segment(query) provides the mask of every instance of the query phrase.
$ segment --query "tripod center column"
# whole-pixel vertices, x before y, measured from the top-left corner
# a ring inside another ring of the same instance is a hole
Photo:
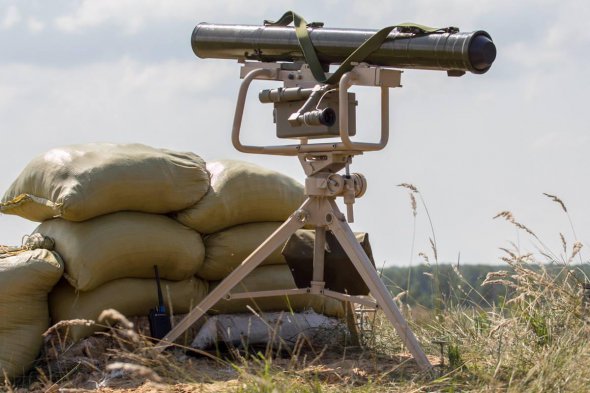
[[[311,293],[318,294],[322,293],[325,285],[324,276],[325,245],[326,241],[326,227],[322,226],[316,227],[315,234],[314,248],[313,265],[313,274],[311,284]]]

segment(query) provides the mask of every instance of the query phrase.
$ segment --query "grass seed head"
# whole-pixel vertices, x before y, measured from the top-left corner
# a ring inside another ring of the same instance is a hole
[[[559,198],[557,196],[546,193],[543,193],[543,196],[544,195],[551,199],[555,202],[559,204],[566,213],[567,213],[567,209],[563,201]]]
[[[127,329],[133,329],[134,325],[122,314],[118,311],[114,309],[106,309],[108,310],[103,310],[98,319],[100,323],[110,322],[114,322],[119,323],[123,327]]]
[[[95,324],[95,321],[91,320],[83,319],[73,319],[71,320],[64,320],[60,321],[52,326],[46,331],[43,334],[44,337],[47,337],[53,333],[70,326],[91,326]]]
[[[583,246],[583,245],[581,242],[577,241],[573,244],[572,253],[568,261],[569,262],[571,262],[581,250]]]
[[[402,183],[398,185],[398,187],[402,187],[408,189],[414,193],[419,193],[417,187],[412,184],[408,183]]]

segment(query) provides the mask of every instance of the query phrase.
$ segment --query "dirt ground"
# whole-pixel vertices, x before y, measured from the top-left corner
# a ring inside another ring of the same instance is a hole
[[[228,348],[212,352],[196,353],[177,348],[160,353],[154,350],[153,345],[135,332],[145,330],[145,321],[135,320],[135,329],[117,329],[89,337],[76,343],[70,342],[63,330],[47,337],[44,350],[36,367],[26,378],[6,386],[6,390],[17,393],[34,392],[196,392],[259,391],[251,387],[281,384],[321,385],[323,390],[339,391],[372,383],[410,380],[421,373],[409,354],[403,353],[385,356],[363,347],[348,347],[325,342],[325,336],[321,342],[302,341],[293,347],[278,350],[261,347],[244,349]],[[430,357],[431,364],[436,365],[440,364],[440,358]]]
[[[172,392],[183,393],[202,392],[207,393],[237,391],[248,386],[252,379],[261,378],[255,370],[240,370],[206,358],[190,358],[183,361],[189,374],[198,374],[198,380],[176,382],[166,377],[164,381],[156,382],[131,373],[107,373],[97,370],[93,372],[86,369],[74,373],[65,381],[61,381],[51,384],[36,382],[25,389],[14,389],[19,393],[27,391],[60,392],[101,392],[108,393],[138,392],[142,393],[153,392]],[[323,387],[332,387],[336,392],[341,387],[362,386],[368,382],[384,378],[389,380],[410,378],[420,372],[407,354],[403,354],[396,357],[375,357],[356,349],[345,356],[341,353],[327,352],[306,366],[292,364],[292,359],[280,358],[272,358],[272,369],[277,373],[284,373],[284,379],[294,383],[308,384],[311,380],[319,382]],[[429,357],[434,366],[439,363],[439,358]],[[244,376],[244,372],[252,372],[248,376]]]

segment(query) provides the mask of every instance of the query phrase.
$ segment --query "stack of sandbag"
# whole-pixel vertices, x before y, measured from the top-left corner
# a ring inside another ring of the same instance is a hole
[[[0,250],[0,376],[12,378],[20,375],[27,371],[33,364],[43,344],[43,333],[48,329],[50,321],[47,303],[47,295],[62,275],[64,266],[60,256],[48,249],[25,250]]]
[[[54,149],[32,161],[5,194],[0,205],[0,211],[41,222],[31,237],[43,242],[52,240],[65,265],[64,277],[48,295],[52,322],[75,319],[96,320],[103,309],[114,308],[128,316],[145,315],[158,303],[153,265],[158,265],[166,306],[176,315],[188,312],[289,217],[304,201],[303,187],[294,180],[277,172],[244,162],[222,161],[206,164],[194,153],[179,153],[141,145],[87,144]],[[290,297],[221,301],[211,311],[219,313],[248,312],[247,305],[261,311],[313,309],[330,315],[342,315],[341,302],[312,295],[299,295]],[[295,283],[279,247],[237,287],[234,291],[257,291],[296,288]],[[70,334],[76,340],[92,334],[98,326],[70,326]]]
[[[293,179],[278,172],[241,161],[224,160],[206,164],[211,177],[211,183],[209,191],[199,202],[192,207],[173,215],[177,220],[203,234],[205,246],[205,261],[196,273],[198,277],[211,281],[211,289],[221,280],[226,277],[294,212],[298,209],[305,199],[303,186]],[[308,308],[331,315],[342,315],[342,307],[340,302],[311,295],[297,295],[297,296],[242,300],[220,301],[211,311],[221,313],[248,312],[247,305],[259,311],[290,310],[298,311]],[[232,292],[251,292],[268,290],[296,288],[290,271],[281,252],[283,246],[279,247]]]
[[[198,303],[207,292],[208,283],[193,277],[204,261],[204,247],[200,234],[169,217],[170,213],[190,207],[200,200],[209,190],[209,176],[203,160],[193,153],[182,153],[140,145],[86,144],[54,149],[34,159],[24,170],[3,197],[0,209],[5,214],[16,214],[35,221],[43,221],[34,232],[52,239],[65,264],[65,278],[50,295],[50,305],[53,322],[70,319],[96,319],[103,308],[117,308],[129,315],[146,315],[150,308],[156,305],[156,288],[154,278],[154,265],[158,266],[169,302]],[[95,329],[79,327],[71,330],[75,338],[80,338]],[[181,312],[188,312],[188,307],[178,307]]]
[[[54,322],[62,320],[91,320],[96,321],[101,312],[108,309],[115,309],[127,316],[146,316],[158,303],[156,284],[153,279],[128,278],[123,278],[110,281],[90,291],[82,292],[75,289],[65,280],[60,281],[52,291],[49,298],[50,311]],[[172,315],[186,314],[193,308],[207,295],[209,286],[208,282],[192,277],[187,279],[179,281],[162,280],[161,283],[165,304]],[[71,338],[76,341],[89,336],[98,331],[103,329],[103,326],[80,324],[68,327]]]
[[[75,222],[59,219],[46,220],[36,228],[35,232],[55,240],[55,250],[63,257],[65,264],[65,277],[72,287],[80,291],[90,291],[112,280],[124,278],[133,278],[154,279],[154,265],[158,266],[162,279],[177,281],[191,278],[200,267],[204,258],[204,247],[200,235],[166,216],[136,212],[118,212],[101,216],[82,222]]]
[[[45,221],[35,231],[55,239],[56,249],[62,256],[66,265],[64,278],[52,292],[49,298],[51,314],[54,322],[73,319],[87,319],[96,321],[103,309],[114,308],[128,316],[146,315],[157,303],[157,298],[154,265],[157,265],[162,281],[165,302],[169,309],[177,313],[186,313],[207,295],[208,283],[193,276],[204,260],[204,246],[199,234],[166,216],[134,212],[119,212],[97,217],[84,222],[76,223],[58,219]],[[74,326],[70,328],[71,336],[76,340],[83,338],[105,326]]]
[[[270,235],[301,205],[305,198],[302,185],[293,179],[278,172],[242,161],[224,160],[206,164],[210,175],[210,188],[207,194],[194,206],[174,214],[174,218],[183,224],[203,234],[205,249],[205,260],[196,273],[198,277],[211,281],[220,281],[232,271],[255,249]],[[285,264],[280,247],[265,260],[263,264]]]

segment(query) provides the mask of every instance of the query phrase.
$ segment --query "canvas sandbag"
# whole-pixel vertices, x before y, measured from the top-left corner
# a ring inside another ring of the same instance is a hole
[[[335,299],[318,295],[302,294],[298,295],[249,299],[220,300],[209,312],[222,314],[231,313],[250,313],[248,306],[257,311],[292,311],[297,312],[312,309],[316,312],[331,316],[343,317],[344,309],[342,302]],[[233,293],[250,292],[283,289],[292,289],[297,288],[287,265],[268,265],[258,267],[231,291]],[[219,283],[210,283],[211,290]]]
[[[232,271],[281,225],[281,223],[271,222],[259,223],[242,224],[204,237],[205,250],[205,261],[197,272],[197,276],[212,281],[222,280]],[[281,253],[282,245],[261,263],[262,265],[285,264],[285,259]]]
[[[96,321],[103,310],[110,309],[115,309],[127,317],[138,316],[147,316],[150,310],[158,305],[157,287],[154,279],[142,279],[126,278],[110,281],[89,292],[79,292],[66,281],[62,279],[49,295],[49,304],[51,316],[53,323],[66,320],[80,319]],[[187,280],[179,281],[161,280],[164,302],[169,312],[175,315],[187,313],[205,297],[208,291],[208,282],[193,277]],[[76,341],[89,336],[98,331],[105,330],[106,326],[94,325],[73,325],[69,327],[69,335]]]
[[[55,249],[62,257],[65,263],[66,277],[72,286],[82,291],[88,291],[106,282],[120,278],[154,278],[154,265],[158,265],[161,277],[170,280],[184,280],[194,275],[203,262],[205,252],[201,236],[193,230],[166,216],[135,212],[119,212],[101,216],[82,222],[75,222],[59,219],[46,220],[36,228],[35,232],[51,238],[55,241]]]
[[[43,249],[37,249],[6,257],[0,253],[0,379],[5,374],[10,378],[22,375],[31,367],[43,344],[43,334],[49,326],[49,316],[47,302],[47,294],[60,278],[63,272],[63,262],[56,253]]]
[[[180,222],[202,233],[210,234],[240,224],[255,222],[284,221],[303,203],[305,197],[303,186],[293,179],[276,171],[245,162],[228,160],[207,163],[207,168],[211,176],[211,185],[207,194],[195,205],[174,215]]]
[[[81,221],[112,212],[128,210],[155,213],[167,213],[184,209],[196,203],[208,190],[209,180],[204,161],[194,153],[183,153],[136,144],[92,143],[94,144],[74,145],[53,149],[33,159],[26,167],[4,195],[0,203],[0,213],[13,214],[35,221],[43,221],[57,216],[72,221]]]

